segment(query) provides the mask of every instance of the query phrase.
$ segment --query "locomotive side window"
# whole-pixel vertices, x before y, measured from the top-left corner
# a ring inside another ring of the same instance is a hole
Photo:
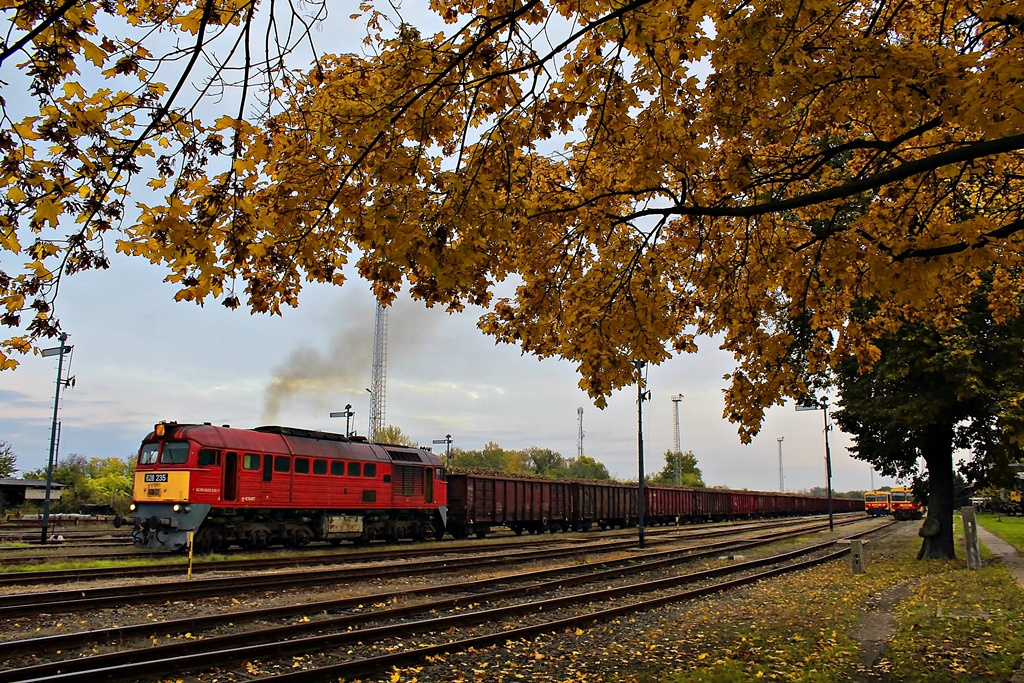
[[[260,469],[260,458],[259,454],[247,453],[243,455],[243,469],[253,471]]]
[[[347,472],[348,476],[353,477],[360,477],[360,463],[356,462],[349,462],[348,465]]]
[[[309,464],[309,458],[294,458],[294,472],[298,474],[308,474],[310,465]]]
[[[159,446],[159,443],[145,443],[142,447],[139,458],[139,464],[153,464],[157,462]]]
[[[343,476],[345,472],[345,463],[342,461],[332,461],[330,465],[330,471],[331,475],[338,476]]]
[[[274,459],[274,471],[286,473],[290,471],[290,461],[289,457],[285,456],[276,456]]]
[[[184,464],[188,461],[189,447],[189,442],[165,442],[163,450],[160,459],[160,464]]]
[[[313,461],[313,473],[317,475],[323,475],[327,474],[327,461],[325,460],[317,459]]]
[[[363,476],[367,478],[375,478],[376,474],[376,465],[372,463],[365,463],[363,470]]]
[[[212,449],[200,449],[198,456],[198,466],[220,466],[220,452]]]
[[[273,471],[272,464],[273,466],[273,456],[270,454],[263,454],[263,466],[262,479],[264,482],[268,482],[272,481]]]

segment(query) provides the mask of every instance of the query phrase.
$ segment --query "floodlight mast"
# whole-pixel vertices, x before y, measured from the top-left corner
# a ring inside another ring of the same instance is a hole
[[[675,473],[675,482],[676,486],[681,486],[681,455],[680,434],[679,411],[679,405],[684,396],[681,393],[671,396],[674,411],[673,430],[673,443],[676,462]]]

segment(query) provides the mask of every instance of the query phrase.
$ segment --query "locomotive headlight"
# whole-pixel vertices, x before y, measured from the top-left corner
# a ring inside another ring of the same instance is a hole
[[[136,505],[134,502],[129,505],[129,511],[130,511],[134,512],[136,509]]]
[[[180,512],[181,510],[181,505],[179,504],[174,504],[171,509],[175,512]]]

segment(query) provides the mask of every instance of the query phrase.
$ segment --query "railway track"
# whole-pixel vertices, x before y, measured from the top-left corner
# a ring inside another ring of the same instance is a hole
[[[412,557],[432,556],[444,553],[475,552],[484,549],[518,549],[566,543],[584,545],[627,539],[627,543],[633,542],[635,530],[594,535],[557,534],[534,540],[487,541],[457,541],[411,545],[389,550],[353,550],[349,548],[331,551],[317,549],[284,557],[273,555],[241,560],[206,561],[200,558],[193,564],[193,573],[272,570],[320,565],[402,560]],[[108,560],[112,562],[143,559],[158,560],[159,564],[102,568],[43,570],[0,573],[0,587],[74,581],[80,582],[113,578],[150,577],[179,575],[187,571],[187,558],[180,555],[171,556],[139,552],[133,553],[84,555],[48,556],[40,560]],[[708,538],[723,533],[738,533],[745,530],[763,528],[764,522],[742,524],[660,527],[647,530],[646,534],[650,542],[657,543],[660,537],[682,534],[694,538]],[[772,521],[776,529],[805,524],[812,518],[790,518]],[[0,558],[0,568],[30,564],[13,558]],[[845,519],[863,519],[863,515],[854,515]]]
[[[635,542],[631,539],[524,551],[518,545],[513,551],[485,554],[478,552],[441,558],[402,562],[396,565],[382,567],[380,563],[352,567],[245,575],[245,589],[251,592],[412,576],[429,572],[450,572],[454,570],[479,569],[505,565],[511,562],[529,562],[570,558],[584,554],[619,552],[635,548]],[[71,614],[124,605],[221,596],[227,593],[238,594],[239,576],[224,576],[182,582],[126,585],[0,595],[0,619],[10,619],[42,613],[53,614]],[[773,529],[766,532],[772,539],[815,532],[828,527],[826,522],[792,528],[788,533]],[[647,541],[650,546],[696,540],[703,541],[706,535],[681,538],[664,538]]]
[[[0,681],[72,681],[137,680],[141,677],[196,671],[237,663],[328,651],[355,643],[401,643],[407,636],[433,634],[430,639],[485,622],[489,624],[488,633],[450,639],[445,642],[317,664],[316,671],[298,671],[275,676],[274,680],[323,680],[375,673],[433,656],[607,619],[727,589],[829,561],[848,552],[848,548],[837,548],[835,539],[770,556],[684,574],[672,571],[680,564],[717,557],[724,552],[746,551],[807,532],[804,528],[783,533],[773,532],[758,538],[647,553],[632,558],[506,574],[485,580],[467,581],[268,609],[241,611],[161,624],[148,624],[0,643],[0,660],[7,660],[19,651],[51,652],[114,640],[120,642],[185,632],[204,633],[226,623],[256,623],[293,618],[290,624],[249,629],[236,633],[84,657],[67,652],[71,659],[0,671]],[[565,593],[571,587],[596,583],[603,588],[582,593]],[[623,580],[653,572],[662,574],[634,584]],[[877,524],[848,538],[859,537],[885,527]],[[459,573],[471,569],[459,564]]]

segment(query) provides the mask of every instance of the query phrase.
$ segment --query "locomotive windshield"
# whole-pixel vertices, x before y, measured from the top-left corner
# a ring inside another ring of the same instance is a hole
[[[188,461],[189,447],[189,442],[165,442],[160,459],[160,464],[184,464]]]
[[[156,463],[158,457],[159,443],[144,443],[141,449],[139,460],[139,464],[147,465]]]

